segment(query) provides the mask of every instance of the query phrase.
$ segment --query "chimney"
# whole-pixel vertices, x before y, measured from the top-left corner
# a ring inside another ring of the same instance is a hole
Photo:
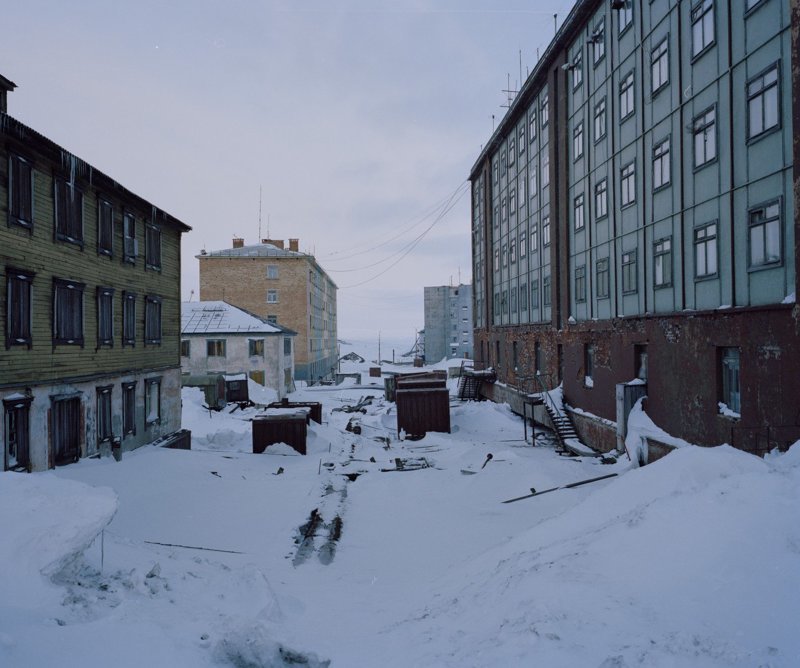
[[[244,246],[244,239],[242,238],[234,237],[232,241],[232,246],[234,249],[241,248]]]
[[[289,250],[291,251],[298,252],[299,250],[299,239],[296,238],[294,239],[289,238]]]
[[[0,112],[7,113],[7,93],[12,91],[16,88],[16,84],[0,75]]]
[[[280,249],[284,249],[284,241],[282,240],[263,239],[261,240],[262,244],[270,244]]]

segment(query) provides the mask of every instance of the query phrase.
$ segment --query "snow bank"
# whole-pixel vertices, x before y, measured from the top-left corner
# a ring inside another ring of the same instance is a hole
[[[19,579],[21,568],[29,573],[36,572],[48,577],[55,575],[85,550],[112,519],[117,509],[117,497],[110,488],[93,488],[84,484],[60,479],[49,473],[30,475],[3,472],[0,476],[0,528],[0,562],[6,565],[14,564],[14,568],[0,568],[0,580],[4,587]]]
[[[414,650],[414,659],[428,665],[528,665],[532,656],[539,665],[738,667],[797,665],[800,643],[796,631],[796,592],[800,590],[800,527],[795,510],[800,502],[800,446],[767,462],[726,446],[714,448],[689,447],[595,489],[582,503],[517,535],[501,546],[449,574],[433,594],[431,603],[406,620],[399,632],[423,640]],[[527,501],[529,514],[571,490]]]
[[[685,440],[672,436],[656,425],[644,411],[642,405],[645,397],[641,397],[634,405],[628,417],[627,433],[625,441],[625,447],[634,465],[646,464],[648,460],[648,446],[646,441],[647,437],[675,448],[681,448],[691,445]]]
[[[50,581],[79,558],[111,520],[117,510],[117,497],[111,489],[91,487],[81,483],[60,479],[49,473],[32,474],[2,473],[0,478],[0,561],[3,565],[0,571],[0,665],[14,665],[13,661],[6,663],[3,657],[6,652],[14,652],[18,629],[23,629],[33,620],[38,621],[43,607],[51,609],[57,606],[64,593]]]

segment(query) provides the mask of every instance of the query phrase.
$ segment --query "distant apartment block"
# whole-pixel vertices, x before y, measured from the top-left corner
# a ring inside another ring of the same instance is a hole
[[[190,228],[71,153],[5,113],[8,94],[15,84],[0,76],[0,268],[4,285],[0,293],[0,326],[5,340],[0,355],[0,400],[3,410],[2,425],[3,469],[40,471],[88,456],[109,454],[116,448],[127,450],[173,435],[181,426],[179,343],[180,339],[180,236]]]
[[[260,385],[274,389],[280,399],[293,390],[293,341],[296,333],[222,301],[201,301],[197,302],[184,302],[181,306],[181,364],[183,373],[193,376],[220,373],[227,375],[244,375]]]
[[[424,287],[424,314],[425,332],[424,341],[425,359],[428,364],[451,358],[473,358],[472,307],[472,287],[467,283],[456,286]]]
[[[617,410],[616,385],[634,380],[646,383],[646,410],[657,425],[691,442],[706,445],[727,443],[758,453],[800,437],[798,314],[798,101],[798,0],[677,1],[578,0],[481,152],[471,172],[476,356],[496,369],[503,387],[523,393],[561,383],[579,431],[586,441],[606,450],[616,446],[613,424],[626,418]]]
[[[206,252],[199,254],[200,301],[220,300],[236,306],[275,323],[279,323],[297,333],[294,350],[295,378],[307,381],[315,381],[331,375],[337,364],[337,287],[311,254],[300,252],[298,239],[290,239],[288,250],[282,240],[263,239],[261,243],[246,246],[243,239],[235,238],[230,249]]]

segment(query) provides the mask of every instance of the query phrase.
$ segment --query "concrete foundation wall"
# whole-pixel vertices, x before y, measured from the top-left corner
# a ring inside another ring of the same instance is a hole
[[[51,398],[55,396],[77,396],[81,403],[80,456],[85,457],[94,455],[107,456],[111,455],[111,442],[97,443],[97,387],[112,385],[111,409],[113,438],[121,438],[121,448],[123,452],[135,449],[181,429],[181,375],[179,367],[113,376],[101,376],[82,382],[3,389],[0,393],[0,401],[15,394],[23,394],[32,398],[29,415],[30,451],[31,471],[43,471],[53,467],[54,463],[50,421],[52,402]],[[122,383],[136,382],[136,433],[122,437]],[[146,379],[161,378],[161,396],[160,419],[152,423],[146,423],[144,390]],[[5,448],[7,424],[5,420],[1,421],[0,442]]]
[[[800,439],[800,408],[795,398],[800,396],[800,344],[800,308],[790,305],[640,318],[624,318],[567,325],[561,331],[547,326],[495,328],[476,332],[492,353],[491,363],[502,383],[532,391],[527,380],[535,367],[534,348],[538,342],[541,352],[542,377],[550,388],[562,381],[566,403],[607,420],[616,421],[615,385],[637,378],[636,346],[646,346],[648,357],[648,415],[655,423],[673,435],[703,446],[727,443],[750,450],[748,443],[767,427],[784,440],[791,439],[795,429]],[[741,415],[737,420],[722,414],[717,406],[722,394],[719,352],[722,347],[734,347],[740,350]],[[594,345],[594,366],[591,385],[586,383],[585,352],[587,343]],[[509,363],[513,341],[517,342],[518,365],[515,369]],[[599,434],[595,437],[602,443],[606,437]],[[497,343],[502,354],[496,360]],[[487,391],[487,396],[499,390]]]

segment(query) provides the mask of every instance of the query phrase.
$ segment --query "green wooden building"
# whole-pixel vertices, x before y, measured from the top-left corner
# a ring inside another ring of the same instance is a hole
[[[4,339],[0,351],[0,400],[3,406],[2,439],[4,469],[43,470],[84,457],[125,451],[175,434],[181,427],[180,384],[180,237],[189,227],[6,113],[6,99],[15,84],[0,76],[0,269],[4,285],[0,293],[0,321]]]

